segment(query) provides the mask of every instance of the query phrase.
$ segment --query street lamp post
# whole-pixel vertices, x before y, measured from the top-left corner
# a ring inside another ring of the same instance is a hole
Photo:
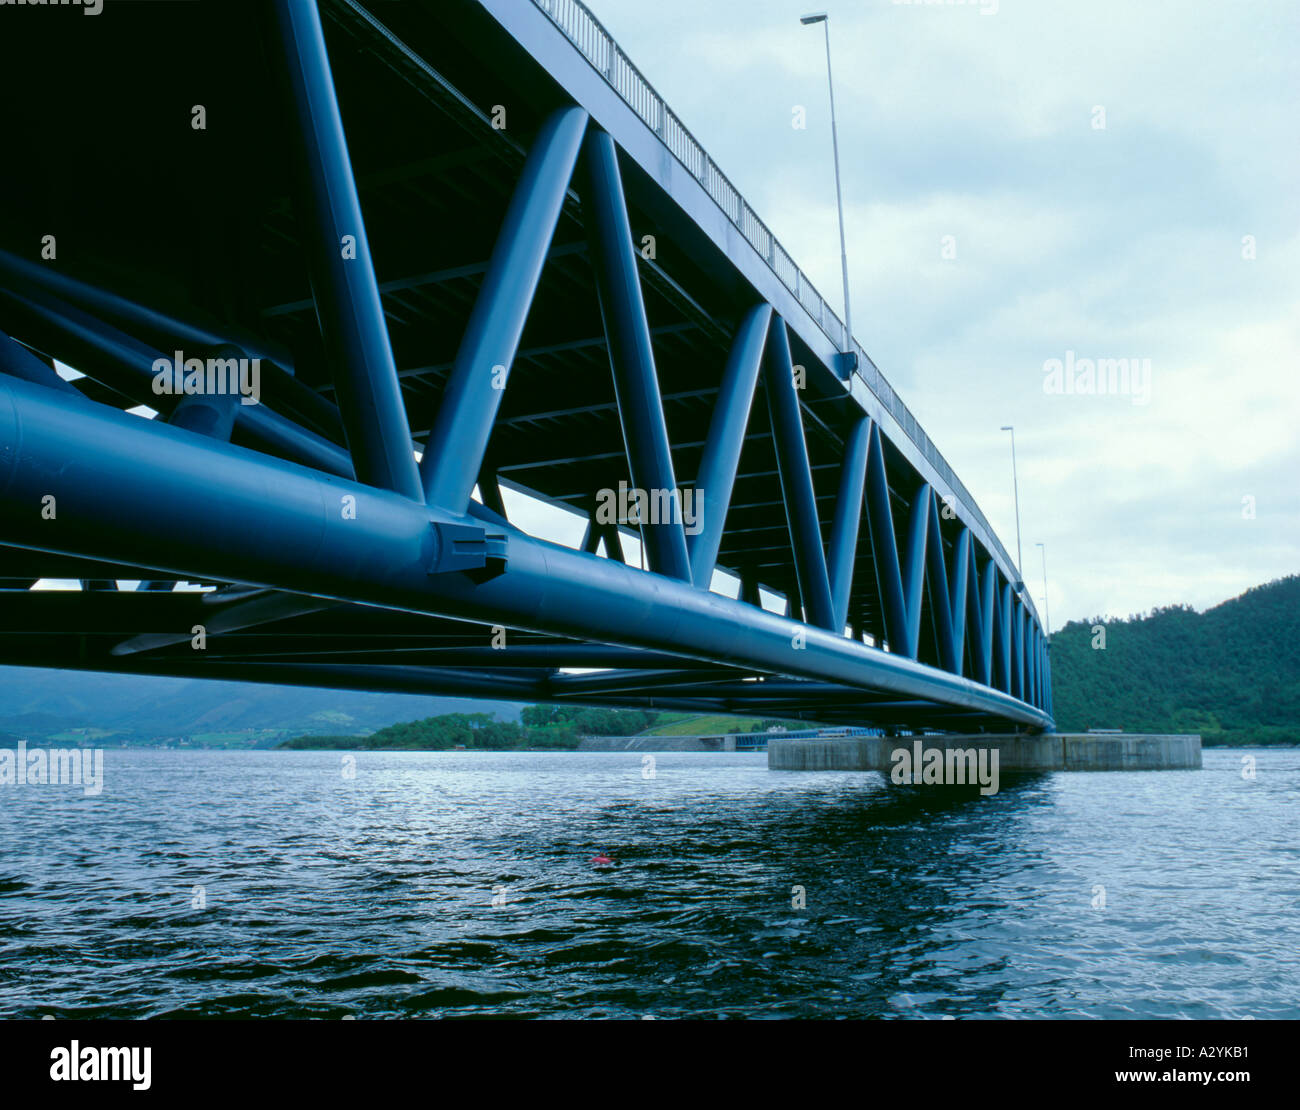
[[[806,26],[820,23],[824,26],[834,159],[837,201],[841,247],[845,334],[843,348],[852,370],[856,361],[852,349],[853,343],[844,217],[838,151],[838,146],[829,39],[829,13],[822,12],[801,16],[800,23]]]
[[[1018,480],[1016,466],[1014,431],[1014,426],[1006,425],[999,430],[1011,432],[1011,446],[1013,470],[1013,485],[1015,496],[1015,503],[1017,538],[1017,572],[1023,581],[1022,557],[1020,527],[1020,518],[1018,498]],[[1023,582],[1017,584],[1017,589],[1022,586]]]
[[[1048,599],[1048,593],[1045,548],[1045,543],[1039,542],[1035,545],[1041,549],[1044,593],[1044,607],[1045,633],[1046,637],[1050,642],[1050,607]]]

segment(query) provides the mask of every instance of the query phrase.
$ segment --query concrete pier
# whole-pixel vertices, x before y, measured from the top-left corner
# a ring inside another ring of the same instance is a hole
[[[1125,734],[1050,734],[981,734],[898,737],[859,737],[781,740],[778,735],[768,738],[768,765],[771,770],[804,771],[877,771],[889,775],[896,765],[895,752],[900,748],[912,753],[919,742],[922,755],[936,748],[947,761],[949,751],[997,751],[1000,774],[1065,771],[1181,770],[1202,768],[1201,736],[1197,735]]]

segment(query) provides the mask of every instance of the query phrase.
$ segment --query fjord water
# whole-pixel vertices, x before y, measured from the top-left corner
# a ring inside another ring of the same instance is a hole
[[[652,778],[640,753],[356,753],[354,778],[340,752],[106,751],[103,794],[87,798],[78,787],[0,786],[0,1016],[224,1016],[362,1018],[494,1015],[558,1017],[1300,1017],[1300,751],[1207,750],[1203,771],[1048,775],[1004,781],[993,797],[890,785],[878,774],[770,773],[761,754],[656,754]],[[1246,754],[1258,761],[1253,780],[1241,774]]]

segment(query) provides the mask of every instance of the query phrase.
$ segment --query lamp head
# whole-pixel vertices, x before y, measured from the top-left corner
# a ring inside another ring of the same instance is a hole
[[[824,22],[828,20],[828,13],[824,12],[810,14],[800,17],[801,24],[808,25]]]

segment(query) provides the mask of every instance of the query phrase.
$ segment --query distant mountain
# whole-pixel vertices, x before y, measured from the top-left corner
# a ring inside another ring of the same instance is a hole
[[[1206,744],[1300,743],[1300,576],[1293,575],[1258,587],[1202,613],[1181,605],[1122,620],[1103,618],[1071,623],[1052,635],[1051,656],[1055,717],[1060,731],[1077,731],[1092,727],[1161,732],[1199,732]],[[1102,642],[1094,627],[1104,626],[1104,648],[1093,645]]]
[[[145,744],[186,740],[193,746],[270,746],[287,736],[308,733],[367,733],[391,724],[448,713],[490,713],[505,721],[518,721],[522,706],[517,703],[202,680],[11,667],[0,667],[0,731],[33,741],[59,737],[66,741]]]

